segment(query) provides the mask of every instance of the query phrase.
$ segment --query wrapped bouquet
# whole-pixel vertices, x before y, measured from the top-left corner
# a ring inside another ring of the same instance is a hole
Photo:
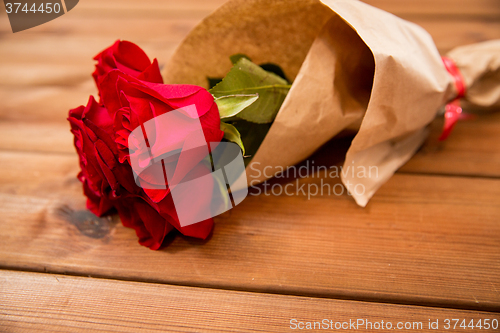
[[[99,93],[98,101],[91,97],[87,105],[70,111],[69,117],[82,171],[79,176],[88,200],[87,207],[99,216],[117,210],[124,225],[135,229],[141,244],[153,249],[160,247],[166,234],[175,228],[185,235],[206,238],[214,225],[212,217],[239,203],[245,197],[235,194],[244,187],[256,185],[303,160],[344,130],[353,130],[356,134],[345,157],[344,168],[358,169],[376,167],[377,174],[341,173],[342,182],[359,205],[364,206],[384,182],[415,153],[426,137],[428,124],[437,116],[445,115],[444,139],[449,133],[454,123],[462,114],[462,105],[468,110],[481,112],[500,108],[500,40],[457,48],[442,59],[429,35],[420,27],[356,0],[232,0],[201,22],[187,37],[164,68],[161,76],[157,60],[153,61],[134,43],[119,41],[98,55],[94,77]],[[217,177],[212,175],[237,159],[240,155],[244,160],[236,175],[224,171]],[[228,161],[222,163],[228,150],[223,143],[232,143],[237,149]],[[204,179],[197,191],[182,185],[198,179]],[[187,209],[195,217],[186,223],[183,216]]]

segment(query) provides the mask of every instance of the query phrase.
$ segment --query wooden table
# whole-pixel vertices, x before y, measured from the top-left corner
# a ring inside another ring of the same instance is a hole
[[[161,1],[157,0],[85,0],[63,17],[30,30],[13,34],[4,11],[0,14],[0,332],[93,332],[212,332],[289,331],[300,322],[332,320],[332,324],[359,320],[371,321],[372,325],[423,322],[422,331],[429,330],[429,323],[438,320],[439,331],[444,331],[446,318],[461,320],[500,320],[500,112],[458,124],[448,141],[436,142],[443,121],[437,120],[431,126],[431,135],[421,151],[381,188],[366,208],[359,208],[349,196],[315,196],[309,200],[302,196],[249,196],[240,206],[217,218],[212,238],[203,242],[179,236],[170,238],[168,247],[156,252],[138,245],[134,231],[123,227],[116,217],[99,219],[85,211],[85,201],[77,175],[78,166],[66,117],[69,109],[84,103],[95,90],[90,74],[94,65],[92,56],[119,38],[134,41],[164,64],[182,39],[198,22],[223,2],[218,0]],[[456,46],[500,37],[500,3],[496,0],[370,0],[369,3],[424,26],[443,53]],[[324,161],[334,142],[312,158]],[[299,182],[319,182],[322,178],[310,177]]]

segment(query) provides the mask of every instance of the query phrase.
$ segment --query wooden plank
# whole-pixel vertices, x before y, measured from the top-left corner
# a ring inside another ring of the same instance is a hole
[[[442,19],[438,20],[428,19],[410,19],[412,22],[416,23],[426,30],[432,37],[440,53],[444,54],[456,47],[495,39],[500,39],[500,20],[493,20],[489,21],[483,20]]]
[[[196,20],[179,29],[177,23],[172,23],[168,20],[140,18],[133,22],[120,20],[110,25],[108,21],[89,23],[84,19],[67,21],[62,22],[59,30],[71,29],[72,33],[66,35],[60,34],[9,34],[0,40],[0,96],[4,106],[0,111],[0,117],[7,119],[24,119],[35,114],[40,118],[61,120],[65,117],[53,117],[51,109],[57,113],[59,100],[72,101],[64,103],[65,109],[85,102],[88,95],[95,92],[90,77],[93,67],[92,57],[98,52],[118,38],[129,39],[141,45],[151,57],[157,57],[162,65],[168,60],[176,46],[195,24]],[[422,20],[415,22],[420,24],[430,32],[441,52],[447,51],[453,47],[491,39],[500,38],[500,21],[462,21]],[[150,23],[152,33],[144,34],[136,26],[144,26]],[[74,96],[81,85],[88,88],[85,94]],[[94,29],[87,35],[79,35],[86,29]]]
[[[41,38],[34,37],[29,39],[7,40],[0,41],[0,58],[2,62],[0,66],[0,86],[2,90],[16,88],[22,89],[26,86],[60,86],[61,90],[57,93],[62,94],[64,90],[73,86],[91,81],[91,74],[94,70],[95,61],[93,60],[94,56],[120,38],[118,33],[113,36],[100,36],[96,32],[97,37],[76,37],[72,35],[56,38],[45,36]],[[160,66],[164,66],[183,37],[176,38],[172,41],[164,40],[154,42],[132,37],[128,39],[125,35],[122,39],[132,41],[139,45],[153,58],[158,58]],[[33,52],[33,50],[40,50],[40,52]],[[58,45],[66,45],[61,47]]]
[[[188,17],[201,19],[225,3],[225,0],[203,1],[184,1],[180,3],[175,1],[149,0],[145,1],[123,0],[113,0],[104,2],[96,0],[86,1],[78,4],[77,10],[71,12],[67,17],[73,17],[81,15],[96,17],[105,16],[109,18],[116,16],[128,16],[132,17],[147,16],[161,16],[165,18],[171,18]],[[413,17],[418,16],[437,17],[449,16],[498,19],[500,12],[500,6],[496,0],[442,0],[438,1],[428,0],[364,0],[362,1],[402,17]],[[36,27],[34,31],[43,31],[44,27]]]
[[[23,59],[37,59],[33,53],[33,49],[39,49],[41,54],[41,61],[51,61],[55,63],[55,59],[61,59],[65,62],[81,63],[82,59],[89,59],[99,51],[117,39],[124,39],[133,41],[143,47],[151,57],[157,57],[160,62],[166,62],[170,53],[170,49],[176,46],[202,18],[175,18],[167,19],[160,17],[130,17],[125,20],[122,16],[97,19],[93,19],[83,16],[75,16],[64,21],[64,17],[50,22],[51,31],[37,32],[5,33],[0,43],[3,47],[0,53],[1,59],[5,57],[15,59],[14,55],[19,55]],[[483,20],[452,18],[436,19],[425,16],[423,17],[410,17],[409,20],[420,25],[430,33],[440,51],[444,52],[454,47],[471,43],[500,38],[499,27],[499,20]],[[145,30],[133,28],[140,25]],[[68,57],[62,59],[67,53]],[[147,33],[142,32],[147,29]]]
[[[453,16],[462,18],[466,17],[487,18],[498,19],[500,16],[500,6],[497,0],[441,0],[437,1],[433,0],[361,0],[364,2],[402,17],[418,17],[423,16],[440,18]]]
[[[413,14],[424,15],[464,15],[487,16],[500,15],[500,6],[496,0],[403,0],[362,0],[366,3],[393,13],[397,15]],[[174,1],[152,0],[139,2],[132,0],[109,0],[103,3],[98,0],[87,0],[84,4],[84,9],[100,9],[127,10],[138,11],[146,9],[150,9],[159,11],[176,12],[188,11],[191,13],[195,13],[199,11],[211,11],[223,4],[225,0],[203,1],[199,1],[193,0],[180,3]]]
[[[97,96],[97,90],[93,81],[89,79],[83,83],[59,87],[55,86],[21,87],[0,87],[0,99],[2,103],[0,110],[0,120],[7,121],[36,122],[38,123],[53,122],[66,123],[68,112],[71,109],[87,103],[90,95]]]
[[[436,322],[439,328],[444,329],[446,319],[460,318],[460,322],[465,319],[466,323],[498,319],[499,315],[494,313],[424,307],[371,303],[315,298],[195,288],[66,276],[60,275],[6,271],[0,271],[0,325],[9,332],[41,331],[60,332],[87,332],[91,331],[114,332],[285,332],[298,327],[300,321],[305,328],[308,322],[323,322],[323,329],[335,329],[335,323],[340,327],[344,321],[347,328],[350,321],[356,323],[360,320],[358,329],[364,330],[371,327],[365,322],[370,322],[372,326],[387,327],[407,326],[423,332],[433,332],[429,327],[429,320]]]
[[[0,121],[0,149],[43,152],[68,153],[74,153],[75,149],[73,145],[73,136],[71,132],[69,123],[57,122],[48,122],[42,123],[34,122],[30,123],[26,122],[10,122]]]
[[[228,0],[190,0],[181,2],[175,1],[151,0],[139,2],[132,0],[111,0],[104,3],[97,0],[93,0],[82,3],[81,10],[84,15],[93,15],[97,11],[101,11],[107,16],[121,16],[128,11],[133,16],[139,16],[148,13],[154,15],[160,15],[165,18],[176,17],[194,17],[202,19],[216,9],[224,4]]]
[[[184,33],[178,33],[178,37],[171,33],[164,36],[159,41],[159,32],[153,38],[146,36],[129,36],[122,29],[121,33],[112,34],[100,33],[94,30],[94,35],[81,36],[69,35],[61,35],[56,38],[52,35],[48,34],[30,35],[29,37],[23,36],[16,38],[12,36],[1,41],[0,58],[5,62],[11,65],[20,65],[33,66],[43,64],[53,67],[59,64],[75,67],[71,70],[75,70],[79,67],[86,71],[86,75],[89,76],[96,62],[92,58],[102,50],[110,45],[119,38],[131,40],[140,46],[152,58],[158,58],[160,62],[164,63],[169,59],[165,56],[172,52],[184,37]],[[176,29],[176,22],[161,20],[133,20],[133,24],[142,25],[146,23],[156,26],[160,26],[162,31]],[[128,30],[137,34],[137,30],[128,26]],[[33,55],[33,50],[37,50],[37,55]],[[186,35],[192,25],[189,25]]]
[[[1,13],[0,28],[5,42],[14,39],[40,37],[40,33],[60,37],[69,35],[72,37],[84,35],[91,36],[108,36],[112,39],[120,38],[133,40],[138,43],[147,40],[165,41],[173,38],[179,41],[190,31],[195,24],[211,12],[224,3],[224,1],[212,1],[208,2],[190,1],[181,5],[175,2],[151,1],[121,1],[102,2],[93,1],[80,3],[76,10],[65,16],[51,22],[14,35],[10,31],[10,27],[5,13]],[[440,50],[446,51],[455,46],[488,39],[498,38],[498,19],[500,15],[500,7],[497,0],[483,0],[479,1],[467,0],[448,0],[434,1],[428,0],[424,2],[415,0],[400,1],[388,0],[369,0],[368,3],[421,25],[433,35]],[[443,25],[449,25],[449,29],[443,29]],[[82,48],[85,53],[89,48]],[[490,29],[489,34],[483,31]],[[142,29],[135,29],[139,25]]]
[[[157,38],[162,36],[162,40],[170,40],[179,36],[182,38],[191,28],[218,7],[217,4],[208,4],[177,5],[172,1],[154,4],[150,0],[126,4],[120,2],[113,5],[102,2],[93,6],[88,7],[86,2],[80,2],[75,10],[55,20],[33,28],[13,34],[5,11],[0,13],[0,33],[10,39],[23,39],[44,35],[51,36],[84,35],[98,37],[99,35],[110,36],[114,38],[131,38],[130,34],[142,40],[149,39],[153,36]],[[141,29],[137,29],[137,24],[141,24]]]
[[[98,7],[91,14],[81,10],[71,16],[63,17],[25,32],[14,34],[5,32],[0,43],[0,59],[2,60],[0,68],[0,84],[8,85],[17,84],[48,84],[39,80],[45,77],[50,84],[61,84],[57,73],[62,72],[67,74],[70,80],[87,77],[92,62],[91,57],[118,38],[130,40],[139,44],[153,57],[157,57],[161,63],[167,62],[175,47],[204,16],[181,18],[174,12],[174,17],[165,17],[152,7],[151,12],[138,14],[120,12],[104,14]],[[422,26],[432,35],[439,50],[444,53],[456,46],[500,38],[500,22],[496,20],[482,20],[462,18],[433,18],[427,15],[420,17],[404,17]],[[494,12],[487,6],[479,7]],[[143,29],[135,29],[139,25]],[[5,29],[11,29],[6,24]],[[39,79],[33,82],[33,77]],[[47,67],[46,62],[52,65]]]
[[[456,126],[451,136],[445,142],[439,142],[438,138],[442,130],[442,119],[437,119],[431,124],[429,137],[424,145],[410,161],[400,169],[400,172],[409,173],[419,173],[449,175],[500,177],[500,113],[480,115],[475,120],[460,121]],[[41,122],[47,120],[39,115],[39,121],[33,122],[28,122],[24,119],[17,121],[0,121],[0,150],[11,150],[68,153],[72,154],[75,152],[68,122]],[[311,158],[311,160],[320,159],[329,166],[339,162],[339,157],[346,151],[338,151],[337,146],[342,144],[342,140],[334,140]],[[67,110],[60,108],[58,117],[62,119],[66,116]],[[325,156],[334,155],[333,159],[325,161]],[[69,105],[72,100],[65,100]],[[32,118],[37,119],[35,113]]]
[[[358,207],[350,197],[329,195],[307,197],[303,194],[272,196],[250,196],[236,208],[216,218],[216,226],[210,241],[200,241],[182,237],[169,237],[166,249],[155,252],[138,245],[134,231],[123,227],[114,219],[97,219],[84,210],[85,199],[75,176],[77,172],[76,155],[1,152],[0,157],[0,235],[0,267],[108,277],[123,279],[276,293],[414,304],[449,306],[473,309],[500,310],[500,235],[499,214],[500,180],[453,177],[439,177],[398,174],[382,187],[365,209]],[[299,185],[328,183],[333,187],[339,179],[325,179],[317,176],[299,180]]]
[[[416,155],[405,165],[398,172],[458,175],[500,177],[500,112],[480,115],[476,119],[458,122],[449,138],[443,142],[438,141],[443,125],[442,119],[436,119],[430,126],[430,135],[426,142]]]

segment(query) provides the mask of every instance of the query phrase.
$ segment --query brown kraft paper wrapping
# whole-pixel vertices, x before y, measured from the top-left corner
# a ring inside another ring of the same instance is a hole
[[[359,205],[364,206],[382,184],[415,153],[426,137],[426,127],[445,104],[456,96],[453,78],[448,73],[430,35],[419,26],[356,0],[231,0],[205,19],[187,36],[163,71],[165,84],[194,84],[207,87],[207,77],[224,77],[232,65],[228,57],[237,53],[247,54],[255,63],[275,63],[280,65],[293,84],[272,126],[246,171],[250,186],[266,180],[272,173],[263,173],[264,167],[279,172],[305,159],[344,129],[359,128],[346,155],[341,180]],[[498,108],[500,104],[500,40],[458,48],[449,53],[461,71],[468,89],[464,104],[481,110]]]

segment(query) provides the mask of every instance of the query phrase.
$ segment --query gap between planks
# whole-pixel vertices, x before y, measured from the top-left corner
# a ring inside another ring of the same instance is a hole
[[[442,329],[445,319],[457,318],[475,321],[500,318],[498,314],[484,312],[385,304],[291,296],[160,285],[35,273],[0,271],[0,278],[3,282],[0,286],[0,310],[0,323],[15,330],[32,329],[46,329],[54,332],[69,328],[73,332],[96,330],[128,332],[149,332],[154,331],[187,332],[191,331],[244,332],[266,331],[279,332],[289,331],[292,318],[302,321],[320,321],[327,319],[337,322],[362,319],[372,322],[391,322],[395,325],[399,322],[421,322],[422,332],[430,332],[429,320],[440,322]]]

